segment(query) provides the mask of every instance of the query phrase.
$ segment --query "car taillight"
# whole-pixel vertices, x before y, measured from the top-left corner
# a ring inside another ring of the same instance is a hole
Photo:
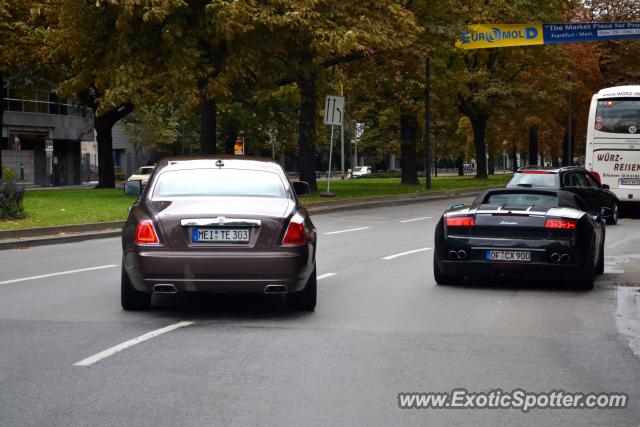
[[[296,214],[290,221],[287,230],[283,239],[283,245],[302,245],[307,243],[306,231],[304,225],[304,219],[300,215]]]
[[[151,220],[144,220],[138,223],[136,232],[135,243],[140,244],[158,244],[159,241]]]
[[[446,218],[446,225],[449,227],[475,227],[475,221],[473,216],[455,216]]]
[[[545,223],[545,228],[556,229],[564,229],[571,230],[577,228],[577,224],[576,220],[570,219],[547,219]]]

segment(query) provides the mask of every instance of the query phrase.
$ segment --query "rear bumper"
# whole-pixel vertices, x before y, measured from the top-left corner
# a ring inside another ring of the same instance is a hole
[[[466,276],[479,278],[488,277],[508,277],[526,279],[535,279],[549,281],[574,279],[581,271],[580,265],[574,264],[557,264],[537,262],[525,263],[512,263],[481,261],[450,261],[440,260],[439,262],[442,272],[448,276]]]
[[[263,293],[266,285],[283,285],[287,287],[287,292],[296,292],[303,289],[314,268],[315,256],[313,244],[299,247],[287,248],[265,252],[199,252],[195,251],[183,252],[164,250],[143,250],[126,252],[123,260],[124,266],[133,286],[136,290],[151,293],[156,284],[171,284],[180,292],[243,293]]]

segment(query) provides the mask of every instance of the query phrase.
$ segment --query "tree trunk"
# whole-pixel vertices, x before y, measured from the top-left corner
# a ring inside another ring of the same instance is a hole
[[[464,158],[463,154],[460,154],[456,159],[456,164],[458,171],[458,176],[464,176]]]
[[[216,125],[217,105],[215,100],[210,99],[202,101],[200,109],[201,109],[201,153],[205,155],[210,154],[216,154]]]
[[[3,127],[3,118],[5,107],[5,102],[2,96],[0,96],[0,138],[1,140],[1,135]],[[2,145],[0,140],[0,185],[2,183],[3,179],[2,153]],[[0,86],[0,94],[2,93],[1,91],[4,86],[3,74],[0,70]]]
[[[235,140],[236,142],[238,135],[237,129],[233,129],[233,128],[228,130],[226,134],[225,147],[225,154],[232,155],[234,154]]]
[[[513,144],[512,149],[511,158],[512,156],[512,168],[513,172],[516,172],[518,168],[518,165],[517,152],[515,144]]]
[[[476,116],[471,119],[474,135],[475,154],[477,166],[476,178],[481,179],[487,179],[486,144],[485,140],[486,134],[487,118],[483,116]]]
[[[401,147],[401,156],[402,176],[401,183],[407,185],[419,185],[417,171],[417,142],[418,124],[416,112],[410,109],[401,108],[400,119]]]
[[[529,133],[529,151],[528,156],[530,165],[538,165],[538,138],[537,127],[531,126]]]
[[[315,150],[314,148],[316,135],[315,122],[317,106],[316,81],[316,75],[306,78],[300,78],[296,83],[298,87],[300,98],[299,127],[298,147],[300,180],[308,182],[311,191],[317,191],[317,184],[315,174]]]
[[[98,183],[96,188],[115,188],[115,178],[113,156],[113,148],[112,129],[115,123],[110,117],[104,115],[99,117],[94,117],[94,127],[96,131],[96,136],[98,148]]]
[[[488,148],[488,174],[493,175],[495,174],[495,154],[493,148],[491,144],[489,144],[487,148]]]
[[[112,128],[118,121],[124,118],[133,111],[133,105],[128,103],[111,109],[100,116],[94,115],[94,127],[96,131],[96,138],[98,146],[98,183],[96,188],[115,188],[115,179],[113,157],[113,149]],[[93,102],[94,112],[97,103]]]

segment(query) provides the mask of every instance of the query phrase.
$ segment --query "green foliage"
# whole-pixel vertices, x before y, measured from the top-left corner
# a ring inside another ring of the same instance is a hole
[[[0,219],[6,220],[7,219],[22,219],[26,217],[23,205],[23,200],[25,191],[22,187],[18,185],[12,180],[8,180],[1,184],[0,185]]]

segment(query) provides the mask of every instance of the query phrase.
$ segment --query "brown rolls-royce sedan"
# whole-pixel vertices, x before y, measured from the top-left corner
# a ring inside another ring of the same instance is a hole
[[[137,196],[122,232],[123,259],[121,281],[121,303],[124,310],[144,309],[150,307],[152,294],[170,294],[186,292],[239,293],[286,293],[287,307],[312,311],[316,304],[316,230],[306,210],[298,203],[297,196],[308,194],[309,186],[303,182],[290,182],[281,167],[271,160],[215,157],[207,158],[168,159],[159,163],[144,190],[138,180],[125,183],[125,194]]]

